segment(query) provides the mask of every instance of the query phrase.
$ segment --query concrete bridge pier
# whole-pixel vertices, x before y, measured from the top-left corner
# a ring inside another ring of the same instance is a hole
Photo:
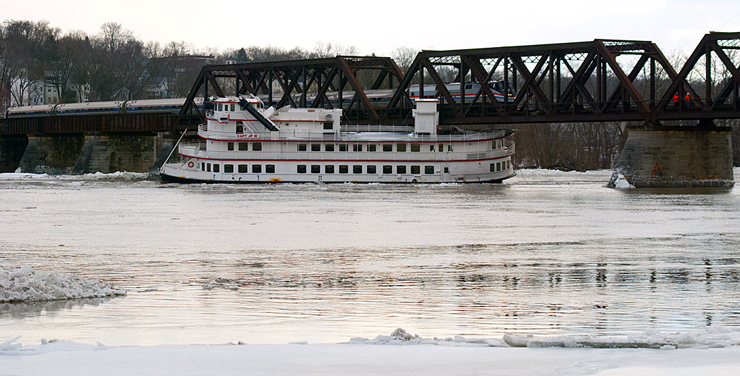
[[[0,173],[14,172],[19,167],[20,161],[24,153],[29,140],[26,135],[6,135],[4,136],[0,136]]]
[[[149,172],[156,168],[158,153],[163,144],[162,137],[151,133],[139,134],[79,134],[63,134],[47,136],[29,136],[22,155],[14,168],[12,161],[8,161],[8,170],[12,171],[19,166],[23,172],[48,173],[92,173],[96,172],[109,173],[118,171],[141,172]]]
[[[731,128],[717,126],[710,120],[701,122],[695,126],[675,126],[645,125],[629,129],[629,135],[617,165],[617,170],[610,184],[616,179],[616,173],[621,173],[629,183],[638,188],[709,187],[730,187],[734,185],[732,160]]]

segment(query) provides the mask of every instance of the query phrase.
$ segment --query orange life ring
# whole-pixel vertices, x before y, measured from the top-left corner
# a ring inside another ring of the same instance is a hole
[[[193,168],[194,167],[194,163],[191,161],[189,161],[188,164],[187,164],[189,168]]]

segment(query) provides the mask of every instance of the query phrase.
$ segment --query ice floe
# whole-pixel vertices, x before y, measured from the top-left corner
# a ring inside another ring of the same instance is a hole
[[[26,302],[89,298],[102,298],[127,294],[124,289],[118,289],[108,283],[93,279],[86,278],[70,273],[61,273],[57,271],[33,271],[30,265],[26,265],[17,269],[6,269],[0,265],[0,302],[6,303],[11,302]]]

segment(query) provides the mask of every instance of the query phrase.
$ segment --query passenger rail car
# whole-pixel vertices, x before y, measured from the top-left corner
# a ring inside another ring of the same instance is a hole
[[[185,102],[186,98],[172,98],[168,99],[137,100],[97,102],[71,103],[10,107],[6,112],[5,116],[10,119],[14,118],[33,117],[66,116],[107,114],[160,113],[165,113],[178,114]],[[203,98],[195,98],[195,102],[198,108],[202,110],[203,102]]]

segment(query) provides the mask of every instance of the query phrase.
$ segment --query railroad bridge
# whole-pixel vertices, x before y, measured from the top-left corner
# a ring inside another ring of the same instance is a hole
[[[641,126],[632,130],[619,163],[621,172],[636,186],[683,186],[732,185],[730,130],[713,125],[716,119],[740,119],[740,72],[739,67],[740,33],[708,33],[701,41],[680,70],[674,68],[656,44],[647,41],[597,40],[586,42],[441,51],[421,51],[404,73],[391,58],[340,56],[335,58],[204,66],[178,114],[140,115],[90,115],[77,118],[32,117],[21,119],[6,119],[0,127],[2,140],[24,137],[41,142],[43,137],[61,137],[72,134],[88,137],[116,137],[127,134],[148,135],[165,132],[174,134],[186,128],[194,129],[204,116],[194,102],[200,97],[247,94],[259,95],[267,104],[280,106],[343,108],[343,124],[361,125],[378,124],[404,125],[413,123],[411,115],[415,95],[439,97],[440,127],[456,126],[473,129],[524,123],[600,122],[613,121],[638,122]],[[0,152],[6,153],[8,142],[2,141]]]

